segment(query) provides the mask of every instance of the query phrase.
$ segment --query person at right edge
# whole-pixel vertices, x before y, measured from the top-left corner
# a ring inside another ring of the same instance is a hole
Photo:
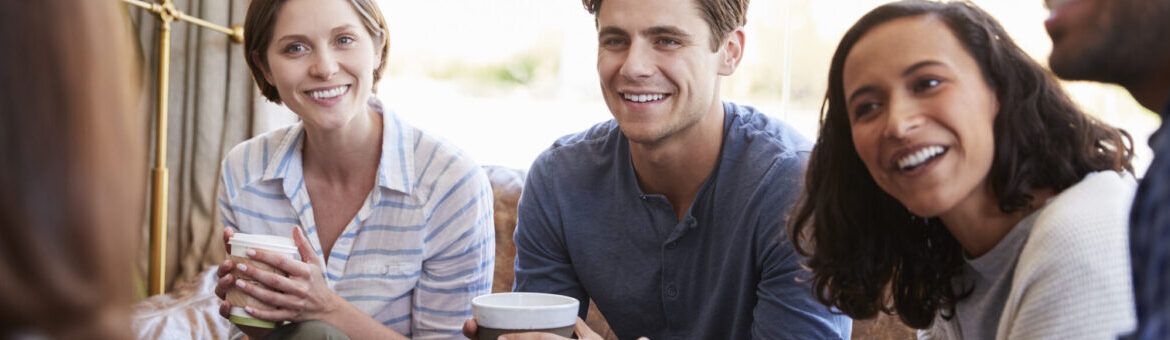
[[[1045,0],[1051,14],[1045,24],[1054,45],[1048,62],[1053,72],[1064,79],[1106,82],[1122,86],[1143,106],[1152,111],[1159,111],[1163,122],[1170,110],[1170,0]],[[1137,329],[1130,337],[1137,339],[1170,339],[1170,134],[1165,123],[1147,141],[1155,156],[1139,185],[1130,216],[1130,248],[1137,323]]]

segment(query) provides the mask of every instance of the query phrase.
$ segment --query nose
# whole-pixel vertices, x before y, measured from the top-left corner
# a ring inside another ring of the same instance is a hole
[[[925,118],[921,111],[922,107],[915,101],[911,99],[903,99],[891,98],[887,104],[886,126],[884,134],[887,138],[900,139],[906,138],[925,123]]]
[[[339,67],[335,53],[327,49],[321,49],[316,53],[314,53],[314,59],[309,71],[311,76],[324,80],[328,80],[339,71]]]
[[[653,75],[655,69],[653,61],[652,49],[645,44],[641,44],[634,41],[630,46],[626,53],[626,57],[620,69],[620,74],[627,79],[638,80],[648,78]]]

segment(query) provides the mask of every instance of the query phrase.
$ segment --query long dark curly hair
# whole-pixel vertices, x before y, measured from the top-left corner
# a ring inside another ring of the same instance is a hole
[[[995,145],[993,161],[988,179],[1001,211],[1012,214],[1028,206],[1033,198],[1029,193],[1037,189],[1064,190],[1096,170],[1132,171],[1132,138],[1124,131],[1104,124],[1084,114],[1068,97],[1050,74],[1024,53],[990,15],[969,2],[940,2],[912,0],[886,4],[867,13],[843,37],[833,57],[817,143],[811,155],[805,183],[806,190],[791,215],[789,235],[798,252],[806,257],[816,299],[856,319],[872,318],[879,312],[898,315],[905,324],[920,329],[929,327],[940,311],[945,319],[953,316],[956,303],[970,292],[953,286],[952,282],[961,272],[964,250],[938,219],[917,219],[903,205],[878,187],[854,149],[843,86],[843,66],[850,50],[869,30],[897,18],[930,15],[941,19],[977,63],[1001,105],[993,123]]]

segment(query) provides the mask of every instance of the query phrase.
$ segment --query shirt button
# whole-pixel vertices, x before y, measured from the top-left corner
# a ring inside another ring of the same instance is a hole
[[[674,285],[668,285],[665,292],[667,297],[672,298],[676,297],[678,294],[678,292]]]

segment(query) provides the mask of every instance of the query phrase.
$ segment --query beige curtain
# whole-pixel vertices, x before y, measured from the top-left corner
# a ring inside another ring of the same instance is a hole
[[[170,67],[167,165],[170,173],[166,277],[169,291],[176,281],[192,278],[208,265],[223,261],[223,247],[220,240],[221,226],[216,212],[215,193],[219,189],[218,172],[221,158],[236,144],[255,134],[256,111],[254,86],[243,57],[242,44],[234,43],[224,34],[184,22],[172,22]],[[146,118],[153,130],[157,88],[159,19],[155,14],[127,5],[132,26],[140,42],[144,90],[149,114]],[[242,24],[248,2],[228,0],[175,0],[176,8],[185,13],[222,25]],[[141,291],[145,291],[148,256],[149,225],[143,225],[138,264]],[[151,132],[151,158],[136,166],[150,167],[154,160],[153,132]]]

